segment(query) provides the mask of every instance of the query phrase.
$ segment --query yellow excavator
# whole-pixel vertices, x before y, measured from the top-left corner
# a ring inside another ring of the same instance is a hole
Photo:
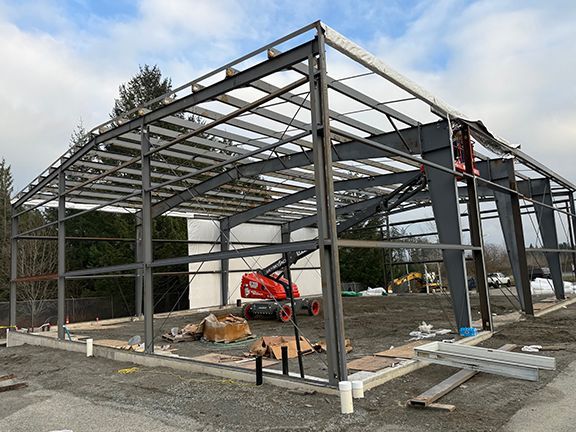
[[[418,272],[411,272],[391,281],[387,288],[388,294],[394,293],[398,294],[405,293],[426,293],[427,289],[432,290],[436,290],[441,288],[440,284],[437,281],[434,273],[429,273],[425,274]]]

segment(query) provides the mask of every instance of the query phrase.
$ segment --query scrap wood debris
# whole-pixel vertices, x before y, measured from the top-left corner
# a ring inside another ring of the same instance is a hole
[[[13,374],[4,373],[0,372],[0,392],[3,392],[17,389],[27,387],[28,384],[25,382],[17,380],[15,375]]]
[[[248,355],[255,356],[263,356],[278,359],[282,359],[282,346],[287,346],[288,350],[288,358],[294,358],[298,356],[296,342],[296,338],[293,336],[263,336],[252,344]],[[314,348],[307,339],[301,336],[300,339],[300,345],[302,354],[307,354],[313,352]]]
[[[139,337],[132,337],[127,343],[124,341],[113,339],[102,339],[94,341],[95,345],[103,346],[128,351],[140,352],[144,352],[144,344],[139,342]],[[166,354],[175,352],[178,349],[172,348],[167,344],[162,345],[154,345],[154,352],[158,354]],[[130,343],[135,341],[139,343]]]
[[[263,336],[252,344],[250,348],[250,352],[245,355],[251,356],[257,356],[259,355],[276,359],[282,359],[282,346],[287,346],[288,350],[288,358],[296,358],[298,355],[295,336]],[[309,340],[302,336],[300,336],[300,346],[302,354],[308,354],[314,352],[326,352],[326,342],[323,340],[318,341],[317,343],[311,344]],[[352,351],[352,347],[350,339],[345,339],[346,352],[348,353]]]
[[[215,353],[210,353],[199,356],[192,358],[195,360],[207,363],[215,364],[219,364],[238,367],[255,370],[256,368],[254,358],[247,358],[239,356],[230,355]],[[275,365],[279,362],[274,360],[268,359],[264,359],[262,364],[264,368]]]
[[[323,340],[319,341],[313,345],[313,348],[318,352],[326,352],[326,342]],[[350,338],[346,338],[345,341],[345,347],[346,353],[349,353],[353,350]]]

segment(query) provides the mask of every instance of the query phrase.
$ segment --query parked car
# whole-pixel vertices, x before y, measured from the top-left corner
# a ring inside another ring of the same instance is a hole
[[[490,273],[487,276],[488,287],[498,288],[502,286],[505,286],[510,287],[511,285],[511,278],[507,276],[506,276],[502,273]]]
[[[531,280],[535,280],[537,278],[551,279],[551,273],[549,268],[547,267],[529,267],[529,275]]]

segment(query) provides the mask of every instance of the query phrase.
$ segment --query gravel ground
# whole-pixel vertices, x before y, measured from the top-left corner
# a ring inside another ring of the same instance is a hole
[[[453,369],[432,365],[367,392],[365,400],[355,401],[355,413],[350,416],[339,415],[339,400],[335,397],[294,392],[271,386],[261,386],[159,368],[141,368],[135,373],[124,375],[116,371],[133,365],[96,358],[87,358],[81,354],[28,346],[0,349],[0,371],[13,373],[30,384],[28,388],[2,393],[0,408],[0,431],[51,431],[67,429],[77,432],[88,431],[174,431],[178,430],[235,431],[270,430],[363,431],[368,429],[394,431],[496,431],[569,364],[576,359],[576,330],[573,325],[576,307],[572,306],[539,319],[514,323],[503,328],[485,345],[499,346],[505,343],[555,345],[565,349],[544,353],[557,358],[558,371],[542,371],[539,382],[529,382],[483,374],[479,375],[443,398],[441,402],[456,405],[457,409],[451,413],[404,408],[404,402],[454,373]],[[372,299],[362,306],[363,319],[352,314],[346,318],[357,323],[349,332],[357,351],[372,352],[373,345],[364,340],[358,327],[363,323],[373,330],[377,321],[383,340],[405,339],[405,329],[411,328],[426,315],[421,309],[432,307],[428,297],[399,298],[398,302],[384,302],[373,307]],[[405,324],[392,323],[392,318],[404,316]],[[539,425],[532,430],[548,430],[545,425]],[[352,302],[346,301],[346,309],[349,314]],[[380,338],[371,337],[380,345]]]

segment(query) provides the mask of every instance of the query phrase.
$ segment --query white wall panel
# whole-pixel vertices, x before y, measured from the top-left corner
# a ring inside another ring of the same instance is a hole
[[[281,243],[281,232],[279,226],[246,223],[233,228],[230,237],[230,250],[239,249],[274,243]],[[220,286],[221,276],[220,273],[190,275],[190,308],[196,308],[211,307],[220,305]],[[203,253],[220,251],[220,234],[218,222],[198,219],[188,219],[188,232],[189,240],[206,241],[206,243],[190,244],[188,250],[191,255]],[[228,304],[234,304],[240,296],[239,288],[243,271],[252,271],[265,267],[280,258],[279,254],[273,255],[230,259],[229,288],[229,295]],[[297,284],[302,295],[321,295],[321,286],[320,271],[315,269],[308,270],[296,270],[292,272],[293,280]],[[189,271],[221,271],[221,265],[220,260],[201,263],[193,263],[189,265]],[[303,228],[291,234],[292,241],[306,240],[316,238],[317,230],[313,228]],[[294,267],[319,267],[318,250],[312,254],[300,260]],[[242,270],[242,272],[231,272],[234,270]],[[214,246],[211,242],[219,243]]]

